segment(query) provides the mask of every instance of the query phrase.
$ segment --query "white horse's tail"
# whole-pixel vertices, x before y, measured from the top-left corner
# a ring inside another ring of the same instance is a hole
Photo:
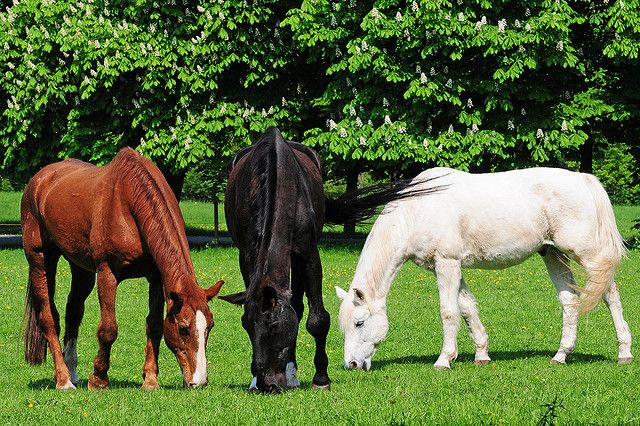
[[[617,228],[613,209],[607,193],[597,178],[592,175],[585,175],[586,185],[590,192],[596,208],[597,226],[594,238],[595,247],[598,251],[591,260],[585,259],[583,265],[586,270],[588,278],[585,288],[581,289],[581,294],[578,307],[580,313],[586,313],[595,308],[611,285],[620,261],[626,255],[626,249],[624,241]]]

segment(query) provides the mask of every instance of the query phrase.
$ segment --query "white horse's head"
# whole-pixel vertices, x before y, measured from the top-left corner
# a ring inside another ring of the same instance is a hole
[[[385,339],[388,329],[388,322],[386,312],[385,301],[368,297],[364,291],[358,288],[353,288],[348,292],[336,286],[336,294],[342,302],[339,315],[340,327],[345,335],[344,358],[344,368],[349,369],[359,369],[368,370],[371,366],[371,360],[376,351],[379,344]]]

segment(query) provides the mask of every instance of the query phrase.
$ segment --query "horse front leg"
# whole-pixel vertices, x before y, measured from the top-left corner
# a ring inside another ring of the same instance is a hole
[[[458,303],[461,281],[461,266],[460,261],[449,259],[436,260],[435,270],[438,286],[440,301],[440,309],[443,331],[443,343],[442,350],[438,359],[433,366],[438,369],[450,369],[450,362],[456,359],[458,354],[457,347],[457,336],[460,320],[460,309]]]
[[[458,298],[458,302],[461,313],[467,325],[471,337],[474,343],[476,350],[474,363],[479,366],[488,364],[491,360],[488,354],[488,335],[483,324],[480,320],[476,300],[467,286],[463,278],[461,280],[461,286]]]
[[[302,318],[304,311],[304,305],[303,298],[305,290],[308,285],[307,273],[306,268],[306,263],[302,257],[292,252],[291,261],[291,285],[292,291],[291,304],[296,313],[297,319],[299,324]],[[287,386],[290,388],[296,388],[300,386],[300,382],[297,376],[297,370],[296,347],[294,346],[289,356],[289,361],[286,367],[286,372]]]
[[[105,265],[98,268],[97,278],[98,282],[98,294],[101,318],[98,326],[97,335],[99,343],[99,349],[94,361],[94,371],[90,374],[88,382],[88,388],[93,390],[107,388],[109,384],[108,374],[108,370],[110,366],[110,355],[111,347],[117,337],[118,329],[115,313],[115,304],[116,298],[117,280],[108,266]]]
[[[618,364],[627,364],[632,362],[633,358],[631,351],[631,347],[632,339],[627,322],[623,319],[623,311],[617,285],[614,281],[609,289],[604,295],[604,300],[610,311],[616,332],[618,343]]]
[[[149,313],[146,319],[146,327],[147,341],[145,349],[145,362],[143,368],[143,381],[142,388],[148,390],[159,389],[157,378],[159,370],[158,365],[158,359],[160,343],[163,331],[163,311],[164,305],[163,290],[161,282],[158,278],[149,278]]]
[[[85,310],[85,301],[93,289],[95,284],[95,273],[86,270],[74,264],[70,264],[72,277],[71,284],[71,289],[67,299],[65,319],[64,348],[63,356],[70,373],[70,379],[74,386],[78,385],[79,379],[77,369],[78,356],[77,351],[77,342],[79,327],[82,321]]]
[[[316,247],[308,260],[306,266],[308,287],[306,289],[309,306],[309,313],[306,325],[307,330],[315,338],[316,348],[314,358],[314,363],[316,371],[312,383],[314,388],[321,389],[330,389],[330,380],[327,372],[328,364],[328,359],[326,351],[326,341],[330,325],[330,316],[323,304],[322,291],[322,269],[319,254]]]

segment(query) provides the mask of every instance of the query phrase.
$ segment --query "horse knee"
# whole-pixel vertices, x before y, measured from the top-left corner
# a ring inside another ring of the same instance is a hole
[[[314,312],[310,312],[306,325],[307,330],[311,335],[315,337],[327,334],[330,326],[330,317],[328,311],[324,310]]]
[[[113,324],[101,324],[98,330],[97,336],[100,341],[107,344],[112,344],[116,340],[118,333],[118,329],[117,325]]]

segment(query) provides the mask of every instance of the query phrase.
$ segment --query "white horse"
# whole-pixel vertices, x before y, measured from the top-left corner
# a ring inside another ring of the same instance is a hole
[[[364,245],[349,292],[336,286],[337,296],[342,300],[339,319],[345,337],[344,368],[370,369],[372,357],[387,334],[386,298],[397,272],[408,259],[435,273],[439,292],[443,337],[442,352],[433,367],[448,368],[457,355],[457,335],[461,313],[465,320],[476,349],[475,364],[488,364],[488,336],[479,317],[475,299],[464,282],[460,268],[496,269],[516,265],[536,253],[541,254],[557,291],[563,311],[562,334],[559,348],[551,363],[563,363],[575,347],[578,315],[594,308],[603,297],[610,310],[618,338],[618,363],[632,362],[630,331],[622,315],[622,308],[614,276],[616,269],[625,253],[624,243],[617,229],[612,208],[605,190],[594,176],[559,169],[539,168],[487,174],[472,174],[445,168],[434,168],[421,173],[416,179],[438,179],[434,182],[447,186],[438,193],[389,203],[374,224]],[[585,268],[587,282],[584,288],[577,288],[568,264],[571,258]]]

